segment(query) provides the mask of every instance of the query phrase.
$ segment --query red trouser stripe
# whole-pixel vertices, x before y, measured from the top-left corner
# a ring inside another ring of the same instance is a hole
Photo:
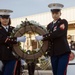
[[[18,62],[19,61],[16,61],[14,69],[13,75],[16,75],[16,69]]]

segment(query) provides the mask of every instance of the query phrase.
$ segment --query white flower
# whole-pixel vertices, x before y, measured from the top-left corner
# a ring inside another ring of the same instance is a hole
[[[12,29],[12,33],[15,33],[14,29],[13,31]]]
[[[35,22],[33,20],[29,21],[29,22],[33,24]]]
[[[45,26],[41,26],[42,28],[46,30],[46,27]]]
[[[14,31],[16,31],[20,28],[15,28]]]
[[[30,23],[36,26],[40,26],[38,25],[40,24],[35,21],[32,20],[28,22],[30,22]]]
[[[35,21],[32,20],[28,22],[30,22],[30,23],[36,26],[38,26],[42,28],[47,31],[45,26],[40,25],[40,24]]]
[[[39,23],[35,22],[35,25],[39,26]]]
[[[21,26],[22,25],[17,25],[16,28],[20,28]]]

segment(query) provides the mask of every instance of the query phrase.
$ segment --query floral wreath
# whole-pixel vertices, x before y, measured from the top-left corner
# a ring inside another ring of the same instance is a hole
[[[27,18],[24,22],[23,20],[21,24],[16,26],[12,31],[11,36],[11,37],[15,36],[13,37],[17,37],[21,36],[26,33],[30,30],[34,32],[33,33],[37,32],[39,35],[43,35],[47,33],[47,31],[45,27],[40,25],[40,24],[35,21],[31,20],[32,21],[27,21]],[[13,45],[14,51],[18,56],[19,57],[23,58],[24,59],[36,59],[43,55],[46,51],[48,47],[48,41],[44,41],[43,44],[43,45],[39,51],[38,52],[36,51],[29,51],[30,54],[29,55],[27,50],[27,53],[24,49],[23,51],[20,45],[21,43],[20,42],[17,44],[15,44]],[[37,31],[34,31],[35,30]]]

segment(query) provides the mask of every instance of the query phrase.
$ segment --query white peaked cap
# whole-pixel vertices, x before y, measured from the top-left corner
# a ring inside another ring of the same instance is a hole
[[[63,4],[57,3],[52,3],[48,5],[49,8],[54,9],[61,9],[65,6]]]
[[[10,13],[14,12],[12,10],[4,9],[0,9],[0,15],[10,15]]]

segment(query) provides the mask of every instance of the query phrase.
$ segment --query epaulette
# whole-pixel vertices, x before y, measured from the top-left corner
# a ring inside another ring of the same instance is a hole
[[[61,22],[61,23],[66,22],[68,21],[66,19],[62,19]]]

